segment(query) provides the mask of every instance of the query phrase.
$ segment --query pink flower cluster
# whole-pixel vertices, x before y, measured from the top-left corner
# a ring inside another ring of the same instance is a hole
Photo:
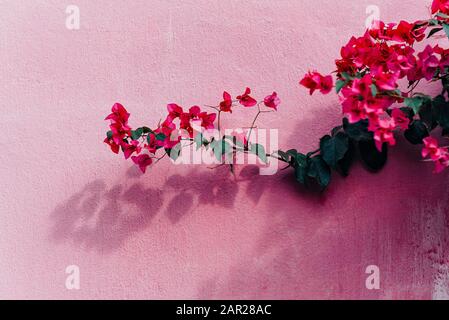
[[[333,87],[333,81],[332,76],[328,75],[329,76],[324,76],[319,73],[315,71],[313,72],[309,72],[299,83],[305,87],[310,89],[310,95],[311,95],[317,90],[319,90],[322,94],[326,94],[330,93]]]
[[[431,11],[432,9],[432,14],[434,14],[438,12],[440,12],[444,14],[449,14],[449,1],[447,0],[434,0],[432,4]]]
[[[153,160],[159,161],[165,154],[161,157],[156,157],[157,150],[164,149],[166,154],[178,145],[184,139],[192,141],[197,131],[215,129],[217,117],[217,113],[209,113],[201,110],[200,106],[193,106],[186,111],[180,106],[176,104],[168,104],[167,109],[168,113],[164,121],[158,125],[157,129],[151,129],[147,127],[143,127],[133,131],[128,122],[130,115],[127,111],[120,103],[115,103],[112,108],[112,113],[107,116],[104,120],[110,120],[110,129],[104,142],[109,145],[111,149],[114,153],[118,154],[121,148],[126,160],[130,158],[145,174],[146,168],[153,163]],[[232,113],[232,109],[237,103],[247,108],[255,107],[262,104],[268,108],[276,110],[280,104],[280,100],[276,92],[269,95],[261,102],[259,102],[251,96],[251,92],[250,88],[246,88],[243,94],[238,95],[234,101],[230,95],[226,90],[223,94],[223,101],[216,107],[211,107],[219,113]]]
[[[438,173],[442,172],[445,168],[449,167],[449,152],[447,147],[439,147],[439,143],[434,137],[428,137],[424,139],[424,147],[422,153],[423,158],[429,157],[435,164],[435,168],[434,173]]]
[[[435,21],[449,22],[449,17],[445,16],[449,13],[449,0],[434,0],[432,6],[432,14],[437,13],[435,20],[410,22],[402,21],[398,24],[386,24],[381,21],[375,22],[372,28],[361,37],[352,37],[348,43],[341,49],[341,58],[336,61],[336,82],[335,86],[341,102],[343,112],[351,124],[367,119],[369,123],[369,131],[373,132],[377,148],[382,151],[383,144],[396,145],[394,130],[407,130],[411,120],[394,104],[403,103],[405,98],[411,98],[410,94],[414,88],[421,80],[431,81],[440,77],[449,66],[449,49],[444,49],[437,45],[433,46],[427,45],[422,52],[417,52],[412,45],[425,39],[427,29],[436,25]],[[325,94],[329,93],[333,83],[331,76],[324,76],[317,72],[309,72],[299,83],[309,89],[311,94],[318,90]],[[412,90],[401,90],[399,84],[402,79],[407,79]],[[445,157],[439,159],[441,165],[446,163]]]

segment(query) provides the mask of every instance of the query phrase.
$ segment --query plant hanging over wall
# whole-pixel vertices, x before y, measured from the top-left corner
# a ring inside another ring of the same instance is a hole
[[[330,184],[332,169],[346,177],[356,152],[369,169],[376,171],[381,170],[387,161],[388,149],[396,144],[396,136],[401,133],[412,145],[422,145],[422,158],[435,163],[435,174],[449,167],[449,147],[440,146],[436,134],[449,138],[449,49],[429,44],[420,52],[413,45],[428,39],[434,39],[439,33],[449,35],[449,0],[434,0],[431,7],[432,15],[431,19],[411,23],[404,21],[388,24],[378,20],[362,37],[352,37],[341,50],[341,58],[336,60],[335,82],[332,75],[324,76],[317,72],[310,72],[300,81],[301,85],[309,89],[311,96],[316,90],[328,95],[334,88],[341,102],[344,117],[342,123],[320,139],[319,148],[306,154],[295,149],[268,153],[262,144],[255,143],[250,139],[260,114],[277,111],[280,101],[276,91],[259,101],[253,98],[249,88],[234,98],[227,92],[223,92],[223,100],[216,106],[204,106],[212,110],[210,114],[196,105],[187,110],[175,104],[169,104],[167,108],[168,114],[163,122],[152,128],[144,126],[133,130],[128,123],[130,115],[122,105],[117,102],[112,108],[112,113],[105,118],[111,122],[105,141],[114,153],[122,151],[126,159],[131,158],[144,173],[147,167],[168,156],[176,162],[186,146],[194,145],[197,150],[204,149],[211,153],[219,163],[229,165],[232,171],[238,154],[253,154],[265,163],[272,159],[283,162],[293,169],[297,181],[306,186],[319,185],[323,190]],[[249,128],[244,132],[233,132],[223,135],[220,121],[223,115],[232,113],[238,108],[253,109],[257,111]],[[414,91],[421,82],[440,82],[442,92],[434,97]]]

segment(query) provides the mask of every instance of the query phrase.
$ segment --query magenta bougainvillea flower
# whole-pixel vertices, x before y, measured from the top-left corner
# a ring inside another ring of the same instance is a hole
[[[244,93],[244,94],[237,96],[237,100],[239,100],[239,103],[245,107],[252,107],[256,105],[257,104],[257,100],[250,96],[251,92],[251,89],[247,87]]]
[[[394,130],[396,126],[394,119],[379,119],[376,125],[369,129],[374,131],[374,138],[375,144],[378,150],[381,151],[385,142],[386,143],[391,146],[393,146],[396,144],[396,140],[394,136]]]
[[[130,115],[122,105],[116,102],[111,109],[112,113],[107,116],[104,120],[110,120],[111,123],[110,126],[112,137],[108,137],[108,141],[104,141],[107,143],[115,150],[117,145],[122,145],[123,140],[126,136],[130,134],[131,129],[128,124],[128,120]],[[112,140],[113,144],[109,141]]]
[[[147,154],[140,154],[142,155],[132,157],[132,161],[138,166],[143,173],[145,173],[147,168],[147,167],[151,165],[153,161],[151,157]]]
[[[411,121],[410,120],[403,111],[397,108],[392,110],[392,118],[394,121],[395,125],[401,129],[402,130],[407,130]]]
[[[124,152],[125,159],[129,159],[130,158],[132,154],[137,153],[138,155],[141,151],[140,143],[137,141],[131,141],[131,143],[122,143],[123,152]]]
[[[120,145],[116,144],[113,140],[108,138],[107,136],[104,141],[104,143],[108,144],[110,147],[112,152],[116,153],[117,154],[118,154],[120,149]]]
[[[110,120],[114,123],[120,123],[124,126],[127,126],[128,120],[130,116],[130,115],[124,107],[119,103],[115,103],[112,108],[112,113],[105,118],[105,120]]]
[[[422,52],[418,54],[419,59],[418,60],[418,68],[419,75],[427,80],[431,80],[434,76],[436,71],[440,64],[440,61],[434,53],[434,49],[429,45],[428,44]]]
[[[433,0],[432,7],[431,6],[432,14],[439,12],[446,14],[449,14],[449,1],[447,0]]]
[[[424,147],[422,153],[423,158],[429,157],[435,164],[435,168],[434,173],[438,173],[442,172],[445,168],[449,167],[449,153],[447,148],[443,148],[439,147],[438,140],[433,137],[428,137],[424,139]]]
[[[333,81],[332,76],[328,75],[329,76],[324,76],[317,72],[309,72],[300,82],[300,84],[309,89],[310,89],[310,95],[311,95],[317,90],[324,94],[327,94],[332,90],[333,86]]]
[[[224,91],[223,96],[223,100],[224,101],[220,102],[219,107],[220,111],[224,112],[228,112],[232,113],[232,110],[231,110],[233,103],[231,95],[228,92]]]
[[[277,110],[278,105],[281,103],[281,102],[276,92],[273,92],[272,94],[266,97],[265,96],[264,102],[265,106],[272,109]]]

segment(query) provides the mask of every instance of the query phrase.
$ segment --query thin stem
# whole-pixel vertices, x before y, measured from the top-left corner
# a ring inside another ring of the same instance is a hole
[[[221,132],[221,115],[222,111],[220,109],[218,112],[218,118],[217,123],[218,131]]]
[[[421,80],[419,80],[415,82],[412,87],[407,93],[408,94],[409,94],[414,91],[414,90],[419,84]]]
[[[249,142],[251,137],[252,131],[258,118],[262,112],[260,109],[259,103],[258,105],[258,112],[255,117],[250,127],[250,130],[247,138],[247,142],[246,144],[248,147]]]

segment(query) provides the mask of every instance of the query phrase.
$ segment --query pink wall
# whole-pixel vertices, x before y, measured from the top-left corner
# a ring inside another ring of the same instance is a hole
[[[402,142],[393,152],[388,166],[379,176],[368,173],[358,164],[348,179],[336,178],[328,192],[323,196],[307,194],[298,189],[286,173],[264,178],[247,167],[236,183],[226,171],[190,166],[177,167],[164,162],[142,177],[130,163],[112,155],[102,141],[107,124],[102,121],[114,101],[121,101],[132,113],[131,124],[157,124],[168,101],[186,105],[217,102],[223,89],[238,93],[246,85],[253,87],[256,97],[275,89],[284,101],[278,113],[263,118],[259,125],[268,128],[280,128],[281,147],[313,148],[319,137],[342,117],[336,96],[311,96],[296,83],[309,67],[329,73],[341,47],[351,35],[363,33],[368,0],[281,0],[221,1],[191,0],[75,1],[51,0],[2,0],[0,26],[0,123],[4,137],[0,141],[0,298],[417,298],[449,298],[449,231],[448,174],[431,175],[432,165],[419,162],[419,148],[411,148]],[[430,0],[376,0],[383,20],[427,18]],[[381,269],[381,290],[369,292],[365,287],[365,267],[376,264]],[[79,265],[82,289],[69,291],[65,287],[65,266]],[[67,4],[80,6],[81,30],[69,31],[65,26]]]

